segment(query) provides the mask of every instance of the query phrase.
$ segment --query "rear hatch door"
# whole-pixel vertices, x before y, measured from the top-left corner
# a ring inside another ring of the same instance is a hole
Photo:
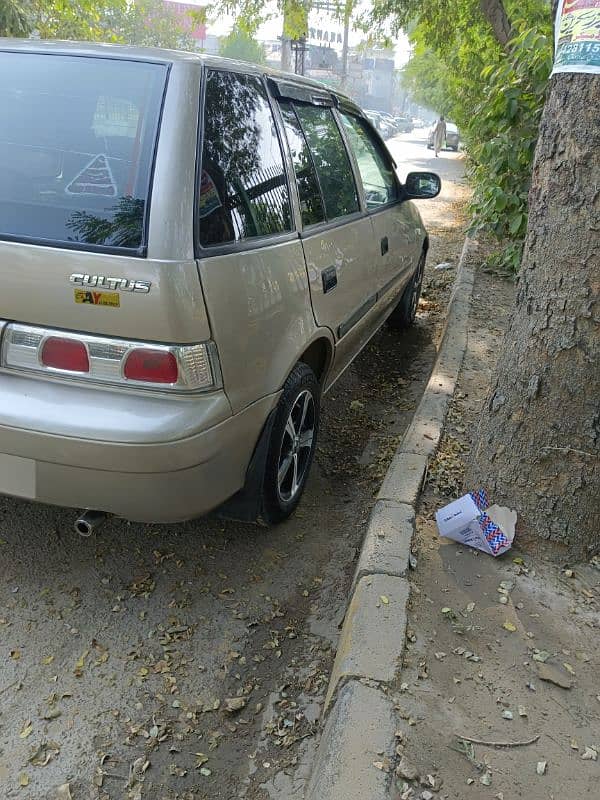
[[[188,260],[178,260],[177,253],[165,254],[173,260],[147,259],[150,192],[163,103],[171,64],[86,53],[32,50],[5,45],[0,54],[0,319],[150,341],[182,342],[201,341],[211,336],[193,252]]]

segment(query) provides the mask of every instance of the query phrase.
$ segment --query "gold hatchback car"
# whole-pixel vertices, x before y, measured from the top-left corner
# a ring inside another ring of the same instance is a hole
[[[168,51],[96,45],[0,39],[0,493],[41,502],[88,509],[75,524],[86,535],[106,513],[138,521],[166,522],[190,519],[223,505],[228,515],[274,523],[288,517],[300,500],[316,447],[321,397],[386,320],[395,327],[409,326],[415,318],[429,239],[411,198],[432,198],[440,191],[440,179],[433,173],[411,173],[402,185],[385,145],[359,107],[345,96],[307,79],[219,58]]]

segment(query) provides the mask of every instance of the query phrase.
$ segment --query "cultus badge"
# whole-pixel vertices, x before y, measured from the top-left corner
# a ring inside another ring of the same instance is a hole
[[[146,294],[150,292],[151,285],[151,281],[134,280],[121,277],[108,277],[101,275],[92,275],[81,273],[72,273],[69,278],[70,283],[83,288],[104,289],[114,291],[141,293]]]

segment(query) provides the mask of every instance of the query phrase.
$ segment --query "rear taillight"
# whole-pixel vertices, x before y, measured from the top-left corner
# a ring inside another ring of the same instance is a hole
[[[40,360],[43,366],[64,371],[83,373],[88,373],[90,365],[86,346],[81,342],[66,338],[56,337],[50,337],[45,339],[40,353]]]
[[[176,383],[178,379],[178,365],[175,357],[172,352],[140,348],[131,351],[127,356],[124,367],[124,377],[130,380],[164,384]]]
[[[120,386],[185,392],[204,391],[219,387],[221,383],[217,351],[213,342],[187,345],[166,345],[55,331],[39,327],[0,321],[1,348],[0,353],[0,366],[6,369],[43,373]]]

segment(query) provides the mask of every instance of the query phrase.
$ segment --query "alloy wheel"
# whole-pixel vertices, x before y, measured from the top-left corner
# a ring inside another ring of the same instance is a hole
[[[424,259],[421,257],[413,282],[413,288],[410,301],[410,318],[414,319],[416,316],[423,278],[424,270]]]
[[[304,390],[298,396],[292,406],[285,428],[281,445],[278,464],[277,485],[279,496],[286,503],[292,501],[302,487],[310,460],[315,432],[315,409],[313,396],[310,391]]]

